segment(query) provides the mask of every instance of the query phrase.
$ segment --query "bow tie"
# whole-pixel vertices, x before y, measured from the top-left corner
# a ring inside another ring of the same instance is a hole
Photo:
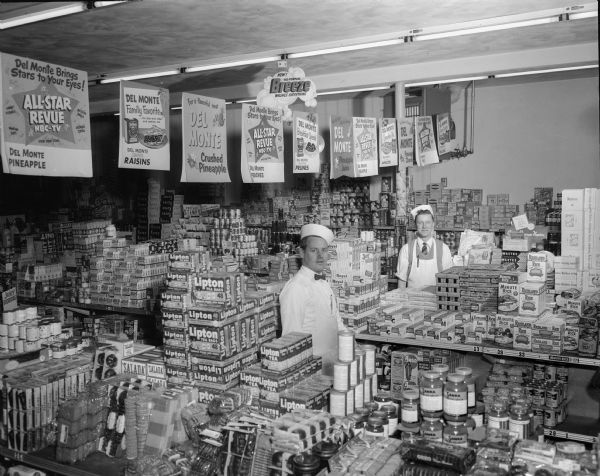
[[[320,275],[319,274],[315,274],[314,277],[315,280],[325,280],[326,278],[326,276],[324,274]]]

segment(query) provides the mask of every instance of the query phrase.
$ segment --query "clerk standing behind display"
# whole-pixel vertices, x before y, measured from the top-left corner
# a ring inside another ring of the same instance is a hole
[[[334,238],[332,231],[324,226],[316,224],[307,224],[302,227],[300,236],[301,240],[298,252],[302,260],[302,265],[298,272],[287,282],[280,295],[280,303],[282,326],[282,335],[292,332],[303,332],[312,334],[314,355],[323,356],[323,372],[330,375],[333,361],[337,359],[338,350],[338,331],[345,329],[341,321],[336,298],[323,273],[329,258],[329,246]]]
[[[436,274],[454,265],[449,247],[439,239],[434,239],[434,218],[432,208],[428,205],[421,205],[410,211],[416,223],[416,238],[410,240],[402,247],[399,255],[396,275],[399,279],[399,287],[418,288],[436,285]]]

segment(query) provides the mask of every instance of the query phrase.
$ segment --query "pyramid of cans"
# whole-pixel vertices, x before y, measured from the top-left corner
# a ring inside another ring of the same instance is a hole
[[[312,335],[307,333],[293,332],[279,338],[263,341],[260,345],[261,362],[243,369],[240,376],[240,386],[249,390],[252,396],[252,406],[276,418],[284,414],[298,409],[319,410],[327,409],[328,400],[331,383],[330,379],[321,375],[322,363],[321,357],[313,356],[312,349]]]
[[[353,331],[343,330],[338,333],[338,359],[333,365],[333,385],[330,396],[330,413],[335,416],[345,417],[360,409],[364,409],[365,405],[373,401],[373,397],[377,394],[377,375],[375,365],[375,346],[369,345],[356,346]]]
[[[190,378],[207,390],[200,393],[203,401],[210,401],[215,395],[238,384],[241,369],[258,361],[258,346],[261,341],[276,337],[279,311],[273,293],[245,292],[243,273],[210,271],[210,256],[207,249],[197,246],[196,240],[183,240],[187,248],[170,254],[167,277],[167,288],[161,296],[166,377],[169,383],[181,384]]]

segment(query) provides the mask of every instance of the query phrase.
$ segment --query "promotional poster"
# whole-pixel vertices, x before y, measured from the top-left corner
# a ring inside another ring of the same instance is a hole
[[[338,178],[342,176],[354,177],[353,132],[353,118],[349,117],[330,116],[330,177],[331,179]]]
[[[148,86],[144,84],[126,81],[120,81],[120,117],[119,168],[154,170],[170,170],[169,130],[169,93],[167,89]]]
[[[183,156],[181,182],[211,182],[215,183],[230,182],[227,160],[226,109],[225,100],[186,93],[182,93],[182,122]]]
[[[377,129],[377,119],[364,117],[353,117],[354,152],[354,177],[364,177],[378,175],[378,163],[377,154],[378,150]]]
[[[413,165],[414,145],[414,118],[401,118],[398,119],[399,153],[399,165],[405,167]]]
[[[244,183],[265,183],[284,182],[284,160],[283,129],[282,114],[280,109],[259,106],[248,104],[242,104],[242,133],[241,156],[241,175]]]
[[[396,120],[392,118],[381,118],[379,121],[379,167],[398,166],[398,141],[396,125]]]
[[[0,53],[0,100],[1,104],[0,121],[2,168],[5,173],[28,175],[92,177],[92,164],[88,86],[86,72],[41,61]]]
[[[293,117],[293,173],[318,173],[320,169],[320,164],[318,146],[318,122],[316,113],[294,112]]]
[[[420,116],[416,118],[415,136],[416,138],[416,147],[415,152],[417,165],[422,166],[439,163],[435,137],[433,129],[433,122],[431,116]]]

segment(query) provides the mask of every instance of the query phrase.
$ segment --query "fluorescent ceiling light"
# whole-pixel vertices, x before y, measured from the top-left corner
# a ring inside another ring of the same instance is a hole
[[[590,11],[578,13],[575,13],[569,14],[569,20],[574,20],[590,18],[597,17],[598,15],[598,11],[596,10],[594,11]]]
[[[100,1],[94,1],[93,3],[93,7],[95,8],[99,8],[111,6],[118,4],[127,2],[129,0],[110,0],[104,1],[98,0]]]
[[[151,73],[142,73],[134,75],[120,77],[101,79],[100,82],[101,84],[105,84],[117,82],[121,81],[142,79],[174,75],[178,74],[181,71],[178,69],[172,70],[162,71]]]
[[[487,25],[478,27],[461,29],[429,34],[415,34],[413,37],[413,41],[422,41],[440,39],[487,32],[505,30],[515,28],[545,24],[558,22],[559,18],[557,15],[553,17],[542,18],[492,25]]]
[[[308,57],[313,56],[359,50],[378,47],[392,46],[404,43],[404,38],[396,38],[394,39],[356,44],[352,45],[335,47],[296,53],[291,53],[286,56],[290,59]]]
[[[590,65],[577,66],[569,67],[557,68],[541,70],[532,70],[516,72],[495,74],[494,77],[497,78],[503,78],[520,76],[537,74],[541,74],[557,72],[571,71],[589,69],[598,68],[598,64],[592,64]]]
[[[182,106],[175,106],[173,107],[169,108],[172,110],[182,110]]]
[[[391,90],[391,88],[388,84],[384,86],[375,86],[371,87],[357,88],[341,90],[336,90],[320,92],[320,91],[317,92],[317,96],[334,95],[350,93],[365,92],[380,90]]]
[[[458,82],[473,81],[488,79],[488,76],[475,76],[471,77],[467,77],[446,79],[426,81],[413,83],[408,83],[403,86],[407,87],[413,87],[440,84],[454,83]]]
[[[53,6],[37,11],[31,11],[27,13],[4,20],[0,20],[0,30],[5,29],[54,18],[82,12],[88,9],[86,2],[70,2],[59,6]],[[48,5],[52,5],[50,2]]]
[[[234,61],[221,63],[201,65],[195,66],[186,67],[184,72],[189,73],[205,71],[240,66],[255,64],[272,62],[280,60],[282,56],[278,55],[276,56],[271,56],[259,58],[253,58]]]
[[[256,102],[256,99],[241,99],[237,100],[232,100],[232,103],[252,103]]]

